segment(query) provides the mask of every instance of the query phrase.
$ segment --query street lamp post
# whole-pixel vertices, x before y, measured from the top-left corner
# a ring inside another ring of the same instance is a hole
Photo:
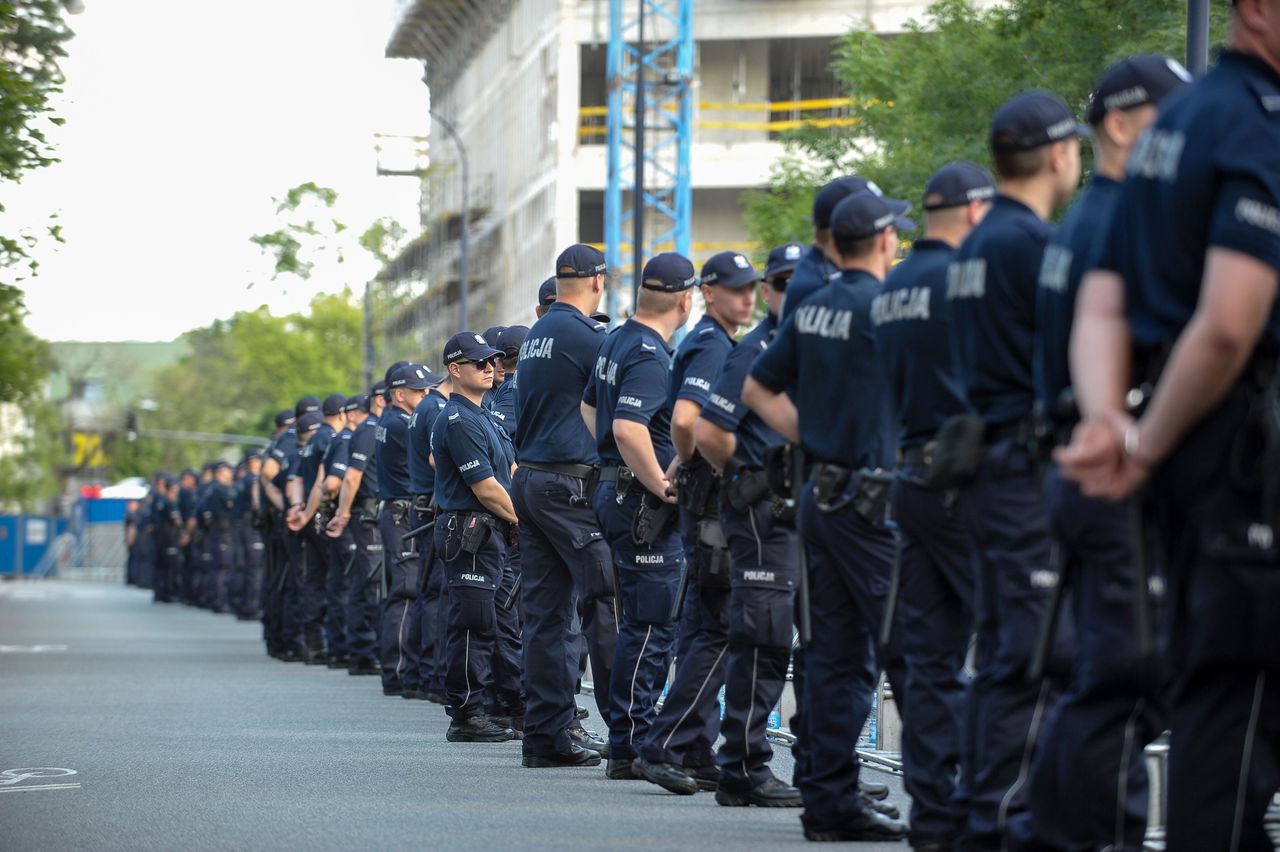
[[[465,146],[461,138],[451,123],[434,111],[429,109],[429,114],[445,131],[452,139],[457,149],[461,168],[461,188],[462,198],[459,271],[460,283],[459,306],[459,330],[469,330],[468,288],[469,260],[469,165]]]
[[[1188,0],[1187,34],[1186,45],[1186,65],[1191,74],[1199,78],[1207,70],[1208,58],[1210,9],[1210,0]]]

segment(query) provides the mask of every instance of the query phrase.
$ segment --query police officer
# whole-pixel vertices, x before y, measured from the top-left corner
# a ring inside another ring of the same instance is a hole
[[[724,738],[717,757],[721,772],[715,801],[726,806],[800,807],[799,790],[777,779],[767,767],[773,753],[765,738],[767,719],[782,696],[793,637],[792,616],[798,569],[793,518],[780,517],[768,490],[764,465],[766,452],[782,447],[785,441],[742,403],[741,392],[746,375],[758,354],[768,346],[777,328],[777,314],[790,276],[804,251],[797,243],[776,247],[769,255],[759,293],[767,308],[766,316],[728,355],[694,429],[699,452],[723,477],[719,495],[720,521],[731,552],[732,573],[727,612],[727,647],[724,690],[724,716],[719,729]]]
[[[319,411],[308,411],[298,416],[296,427],[296,444],[283,471],[286,499],[286,510],[282,520],[283,538],[288,558],[286,582],[283,588],[286,616],[295,626],[303,648],[300,661],[310,665],[319,663],[324,654],[324,642],[322,612],[316,605],[324,603],[318,593],[322,588],[315,579],[317,574],[322,575],[321,566],[304,532],[293,524],[302,507],[303,477],[311,475],[310,452],[304,452],[324,425],[323,416]]]
[[[237,486],[236,514],[239,520],[237,526],[238,571],[230,603],[239,620],[258,620],[262,613],[261,595],[265,562],[265,547],[262,536],[260,516],[261,510],[256,497],[261,466],[261,452],[251,451],[245,455],[243,466],[244,473]]]
[[[324,421],[300,454],[297,468],[289,476],[288,486],[291,503],[287,520],[289,529],[301,536],[305,543],[306,585],[303,590],[308,647],[324,649],[314,653],[307,663],[318,665],[331,663],[336,656],[342,656],[342,605],[340,599],[343,566],[346,562],[346,553],[334,551],[332,543],[321,534],[322,526],[317,526],[317,513],[321,524],[329,522],[321,511],[325,500],[327,471],[324,462],[348,421],[341,410],[348,399],[341,394],[329,394],[319,406]]]
[[[485,392],[493,386],[494,360],[502,354],[488,345],[480,335],[463,331],[445,344],[443,362],[454,384],[448,403],[439,413],[432,427],[431,446],[436,468],[436,500],[441,512],[434,531],[435,546],[443,563],[449,587],[445,652],[445,686],[451,723],[446,736],[450,742],[497,742],[516,738],[524,713],[520,692],[519,633],[513,606],[507,604],[515,583],[506,555],[506,547],[513,542],[517,519],[509,494],[513,461],[509,442],[498,434],[498,427],[480,406]]]
[[[910,841],[916,850],[949,850],[958,842],[966,818],[963,788],[956,788],[963,749],[967,679],[963,670],[973,623],[975,584],[970,536],[958,513],[956,490],[936,488],[927,481],[926,447],[946,420],[966,411],[965,395],[955,368],[946,298],[946,273],[956,249],[990,208],[996,189],[991,175],[971,162],[952,162],[937,170],[924,187],[925,235],[914,242],[910,256],[892,270],[871,309],[877,355],[885,369],[896,414],[899,471],[893,487],[892,513],[900,532],[898,559],[899,589],[893,628],[901,645],[908,675],[904,694],[895,694],[904,720],[903,742],[904,782],[912,800]]]
[[[302,416],[313,415],[308,421],[309,432],[314,432],[322,421],[319,400],[313,396],[303,396],[294,407],[295,423],[279,436],[266,461],[260,481],[264,495],[275,509],[275,536],[279,544],[279,566],[275,583],[283,647],[279,658],[286,662],[302,662],[320,649],[308,648],[308,638],[304,624],[303,591],[304,571],[302,538],[287,526],[287,513],[290,508],[285,490],[290,470],[296,465],[301,446],[298,436]]]
[[[548,311],[550,305],[555,303],[558,297],[557,290],[557,275],[552,275],[541,284],[538,291],[538,299],[535,308],[535,317],[538,319],[542,318]]]
[[[1080,177],[1079,126],[1064,102],[1046,91],[1028,91],[1000,106],[992,119],[990,139],[999,191],[988,214],[961,245],[948,269],[947,294],[959,374],[983,447],[970,462],[977,470],[960,495],[960,509],[978,555],[978,672],[971,691],[973,763],[968,772],[970,805],[965,844],[974,850],[995,848],[1007,842],[1031,842],[1035,828],[1027,817],[1027,786],[1022,768],[1056,702],[1071,632],[1063,629],[1048,677],[1031,680],[1027,676],[1038,631],[1059,577],[1052,559],[1047,517],[1030,442],[1033,404],[1032,364],[1036,291],[1045,249],[1053,230],[1047,218],[1071,197]]]
[[[517,410],[516,403],[517,381],[517,371],[520,349],[529,332],[529,328],[520,324],[501,328],[495,336],[491,345],[502,353],[495,363],[495,383],[493,391],[489,397],[487,406],[497,419],[507,435],[513,438],[517,430]]]
[[[898,839],[905,835],[905,826],[865,805],[860,799],[854,745],[872,704],[879,669],[885,670],[896,695],[904,694],[901,659],[881,649],[874,666],[868,658],[883,615],[894,546],[893,535],[885,524],[887,504],[886,472],[893,464],[892,408],[871,335],[871,303],[897,251],[897,228],[911,225],[901,218],[910,206],[864,190],[845,197],[832,212],[829,258],[842,269],[841,278],[806,299],[755,363],[744,386],[743,400],[786,440],[799,441],[814,466],[797,511],[812,574],[812,641],[805,649],[804,709],[809,767],[798,779],[805,809],[802,819],[806,838],[814,840]],[[798,390],[794,404],[785,391],[794,384]]]
[[[192,542],[197,520],[196,513],[198,474],[194,469],[188,468],[183,470],[179,478],[179,487],[177,499],[177,508],[181,515],[180,532],[178,543],[181,554],[181,561],[178,598],[184,603],[190,605],[194,603],[194,570],[196,557],[193,553]]]
[[[419,584],[417,596],[411,608],[407,641],[418,649],[418,671],[405,673],[403,697],[444,703],[444,663],[442,653],[445,626],[442,608],[447,588],[431,530],[419,536],[416,548],[419,554]],[[428,373],[430,387],[411,415],[406,436],[409,476],[414,505],[413,528],[420,529],[435,520],[435,472],[431,462],[430,435],[435,418],[447,403],[453,385],[447,374]]]
[[[1071,346],[1071,374],[1084,421],[1059,459],[1064,475],[1081,482],[1085,494],[1124,499],[1141,487],[1153,524],[1153,545],[1168,557],[1170,659],[1175,679],[1169,706],[1168,848],[1173,851],[1209,849],[1267,850],[1264,812],[1280,780],[1280,635],[1273,627],[1280,604],[1280,554],[1276,538],[1276,432],[1264,425],[1275,418],[1275,368],[1280,329],[1276,300],[1280,252],[1280,21],[1270,0],[1235,0],[1227,46],[1215,67],[1187,92],[1170,101],[1132,153],[1103,251],[1082,284]],[[1132,381],[1155,388],[1137,420],[1124,407]]]
[[[153,590],[153,603],[167,603],[172,601],[172,587],[173,581],[170,576],[169,564],[165,551],[167,544],[167,511],[169,478],[162,473],[156,472],[151,479],[151,489],[144,507],[147,513],[146,524],[154,555],[155,575]]]
[[[538,301],[548,307],[527,334],[519,353],[518,388],[515,399],[517,430],[515,436],[519,466],[513,478],[512,500],[520,519],[520,544],[522,553],[523,665],[526,706],[522,764],[530,768],[599,764],[603,742],[587,737],[575,720],[574,691],[579,672],[579,635],[585,635],[592,671],[597,709],[608,720],[609,691],[617,633],[610,555],[597,520],[586,501],[599,460],[596,444],[581,417],[580,404],[605,336],[604,326],[590,318],[604,293],[606,270],[604,256],[592,247],[575,244],[557,258],[550,300],[541,289]]]
[[[275,472],[279,471],[279,463],[272,461],[281,442],[296,443],[296,417],[293,409],[283,409],[274,416],[275,432],[264,453],[263,466],[259,473],[257,498],[264,548],[265,566],[261,596],[263,616],[264,640],[269,655],[279,659],[285,655],[286,645],[283,618],[283,601],[280,588],[287,560],[280,532],[282,514],[270,493],[273,487],[269,470],[274,464]],[[276,497],[281,506],[284,502],[278,491]]]
[[[831,281],[840,277],[840,271],[828,258],[831,242],[830,224],[832,212],[837,204],[852,193],[868,189],[880,195],[880,188],[875,184],[859,176],[847,176],[834,179],[818,190],[813,201],[812,214],[814,229],[814,242],[793,271],[782,306],[781,321],[785,321],[805,299]]]
[[[347,640],[347,611],[352,572],[356,562],[356,545],[348,532],[335,538],[326,536],[327,525],[335,515],[340,488],[347,470],[352,429],[349,415],[359,404],[359,398],[335,395],[335,407],[340,411],[334,422],[338,432],[331,441],[320,464],[320,477],[313,489],[313,497],[320,502],[313,524],[313,537],[318,548],[328,548],[329,569],[326,576],[325,595],[325,631],[329,655],[328,668],[347,669],[351,660]]]
[[[161,476],[160,481],[160,496],[155,505],[155,520],[157,531],[157,550],[161,573],[165,576],[164,597],[157,597],[158,601],[170,603],[182,601],[182,558],[183,524],[180,505],[181,491],[179,481],[171,476]]]
[[[321,404],[322,423],[298,454],[297,462],[291,469],[286,483],[290,505],[285,521],[289,529],[300,537],[303,544],[303,580],[302,595],[303,619],[308,648],[307,665],[324,665],[331,661],[333,650],[329,643],[331,633],[326,604],[330,573],[341,568],[332,564],[330,543],[320,537],[313,520],[323,498],[325,475],[322,462],[345,420],[341,410],[346,398],[340,394],[331,394]]]
[[[1077,646],[1069,687],[1044,729],[1031,777],[1030,806],[1039,833],[1064,847],[1141,849],[1146,835],[1149,795],[1144,746],[1163,732],[1161,705],[1164,675],[1149,653],[1140,650],[1134,625],[1135,574],[1130,541],[1134,509],[1084,497],[1052,467],[1045,478],[1045,497],[1061,569],[1060,582],[1071,589]],[[1038,406],[1051,424],[1054,437],[1067,435],[1076,418],[1069,390],[1068,345],[1076,295],[1082,275],[1105,237],[1128,159],[1135,144],[1156,118],[1158,104],[1191,80],[1180,64],[1163,56],[1143,55],[1126,58],[1107,70],[1092,93],[1087,118],[1092,130],[1096,168],[1091,182],[1063,220],[1045,252],[1038,293],[1034,381]]]
[[[606,339],[597,357],[592,378],[585,386],[581,408],[588,429],[595,438],[603,469],[592,506],[612,552],[621,616],[610,689],[608,778],[620,780],[639,778],[632,768],[638,750],[654,721],[656,700],[664,682],[675,632],[676,605],[684,552],[675,522],[675,451],[670,437],[671,403],[668,391],[672,353],[666,341],[687,321],[698,276],[689,260],[676,253],[660,253],[645,263],[637,293],[635,316]]]
[[[672,404],[672,440],[680,465],[678,475],[681,531],[684,545],[684,599],[675,677],[662,709],[640,749],[634,766],[636,773],[674,793],[693,794],[700,788],[715,790],[720,775],[712,745],[719,735],[720,709],[717,697],[723,681],[727,642],[727,610],[730,582],[729,550],[719,520],[718,481],[714,469],[697,453],[693,428],[742,324],[749,320],[755,306],[755,284],[759,277],[745,256],[729,250],[712,256],[702,267],[700,279],[707,311],[680,344],[673,361],[670,385]]]
[[[369,395],[352,397],[348,401],[347,421],[352,433],[335,515],[326,528],[326,536],[339,540],[349,534],[355,549],[348,592],[346,635],[349,675],[380,675],[377,638],[379,575],[382,566],[383,550],[378,524],[375,448],[375,429],[384,405],[385,383],[380,380]]]
[[[412,491],[408,470],[407,428],[414,410],[431,382],[423,366],[406,363],[392,369],[386,378],[391,401],[376,427],[375,453],[378,472],[377,483],[382,503],[379,519],[384,554],[383,583],[386,590],[379,633],[384,695],[402,695],[405,677],[414,683],[419,665],[417,646],[409,643],[409,613],[418,589],[418,554],[414,540],[404,540],[402,535],[412,530]]]
[[[228,595],[234,559],[234,525],[236,501],[233,470],[230,464],[223,459],[211,464],[212,481],[207,486],[204,504],[208,519],[205,535],[205,550],[209,555],[209,569],[206,578],[205,606],[217,613],[229,613]]]

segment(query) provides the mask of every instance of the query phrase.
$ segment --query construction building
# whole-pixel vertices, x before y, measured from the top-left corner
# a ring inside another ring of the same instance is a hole
[[[649,87],[686,87],[687,114],[651,93],[649,147],[669,160],[683,154],[687,170],[679,174],[659,162],[646,165],[646,180],[683,194],[685,222],[673,232],[662,220],[660,202],[644,213],[647,232],[659,238],[650,249],[684,249],[697,264],[724,248],[754,252],[741,218],[743,192],[766,186],[771,165],[783,154],[782,134],[801,126],[838,127],[848,124],[847,108],[830,70],[834,39],[863,21],[889,36],[926,12],[925,0],[402,0],[396,11],[386,56],[422,60],[433,113],[446,118],[464,142],[469,163],[469,324],[478,331],[495,324],[532,323],[536,288],[550,274],[558,250],[574,242],[610,244],[617,296],[608,304],[621,314],[630,302],[631,225],[620,228],[616,218],[606,234],[606,202],[611,179],[617,185],[616,203],[630,216],[634,151],[610,172],[610,150],[634,135],[634,98],[614,98],[615,124],[610,136],[610,91],[623,89],[618,75],[636,70],[610,66],[610,33],[624,33],[613,45],[635,39],[635,19],[646,6],[645,44],[671,46],[671,52],[646,66]],[[462,194],[457,147],[434,120],[430,132],[430,165],[423,178],[420,237],[382,271],[374,289],[383,302],[375,334],[401,348],[421,346],[429,361],[457,327]]]

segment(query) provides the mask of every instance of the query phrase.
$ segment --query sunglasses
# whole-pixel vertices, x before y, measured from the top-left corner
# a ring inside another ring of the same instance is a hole
[[[493,358],[481,361],[471,360],[462,360],[454,362],[460,364],[469,364],[474,366],[478,370],[482,371],[487,367],[492,367],[497,356]]]

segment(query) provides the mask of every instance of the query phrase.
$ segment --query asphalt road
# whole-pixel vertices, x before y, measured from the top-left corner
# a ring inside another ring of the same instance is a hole
[[[277,662],[263,654],[258,625],[172,605],[153,605],[147,592],[102,584],[51,581],[38,583],[0,583],[0,847],[10,849],[342,849],[363,848],[538,849],[767,849],[804,843],[796,810],[721,809],[707,793],[678,798],[646,783],[607,781],[602,768],[530,770],[519,767],[520,744],[449,744],[444,737],[448,719],[438,705],[381,696],[378,679]],[[774,771],[789,778],[790,754],[779,748]],[[906,849],[902,844],[858,844],[859,850]]]

